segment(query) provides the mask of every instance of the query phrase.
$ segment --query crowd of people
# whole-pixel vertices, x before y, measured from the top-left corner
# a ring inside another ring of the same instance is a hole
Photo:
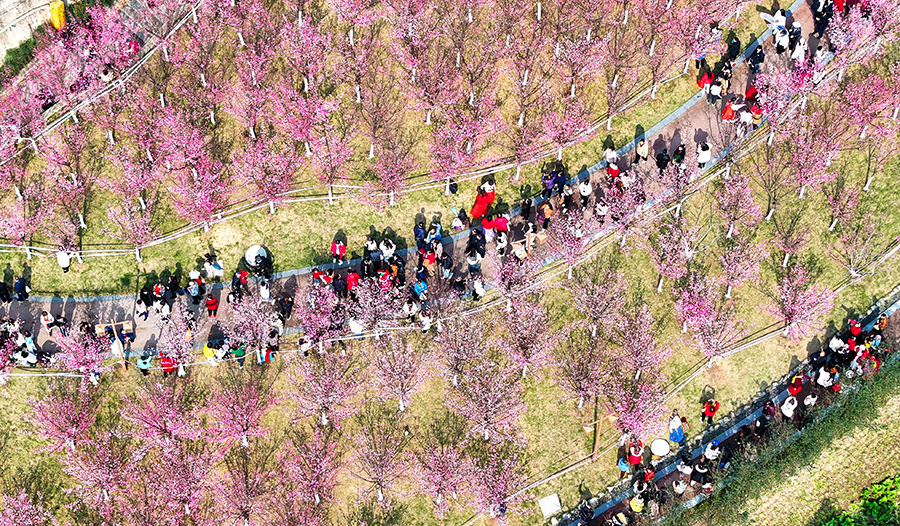
[[[828,398],[841,391],[841,378],[871,377],[878,371],[888,351],[882,344],[889,317],[881,315],[867,332],[857,320],[848,319],[849,331],[834,335],[820,351],[810,356],[805,366],[789,378],[786,398],[777,404],[775,397],[764,402],[759,418],[741,427],[721,444],[719,440],[711,440],[697,457],[692,456],[690,447],[684,447],[688,425],[686,418],[673,411],[668,426],[670,444],[681,449],[675,464],[675,475],[664,482],[657,474],[658,458],[646,454],[644,442],[638,440],[627,441],[617,462],[621,480],[630,476],[633,495],[624,505],[622,510],[614,508],[607,520],[607,524],[628,524],[638,517],[658,518],[661,506],[673,498],[677,499],[688,493],[712,493],[718,480],[728,471],[735,456],[754,459],[755,451],[770,439],[773,425],[781,423],[801,429],[810,422],[811,409],[823,398]],[[712,397],[702,403],[701,420],[706,426],[712,426],[720,404]],[[578,510],[580,520],[587,525],[594,511],[583,501]]]

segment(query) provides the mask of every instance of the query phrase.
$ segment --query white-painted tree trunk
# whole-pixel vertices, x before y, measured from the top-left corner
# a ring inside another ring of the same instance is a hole
[[[355,99],[356,103],[361,103],[361,95],[360,88],[357,84],[357,86],[355,86]]]
[[[458,374],[454,374],[451,380],[451,384],[454,386],[457,386],[458,384]]]
[[[328,190],[328,198],[329,206],[333,206],[334,205],[333,192],[333,187],[329,185]]]
[[[730,285],[728,285],[726,291],[725,298],[730,300],[732,291],[732,286]]]
[[[805,197],[805,195],[806,185],[802,185],[800,189],[799,195],[799,199],[804,199]]]
[[[445,195],[449,195],[451,194],[450,187],[451,183],[450,182],[450,178],[447,178],[445,181]]]
[[[78,213],[80,227],[82,228],[86,228],[87,225],[86,225],[83,214],[82,213]]]
[[[865,192],[869,192],[871,183],[874,178],[875,177],[868,177],[865,185],[863,189]]]
[[[596,324],[592,324],[591,327],[591,334],[592,338],[595,338],[596,336],[597,326]]]
[[[529,74],[528,70],[525,70],[523,76],[522,85],[523,87],[527,85],[528,81],[528,78]]]
[[[570,98],[574,99],[576,94],[575,91],[575,84],[576,83],[572,82],[570,90]]]
[[[314,496],[315,502],[318,506],[321,502],[320,497],[318,493],[315,493]]]
[[[467,13],[467,19],[470,24],[473,22],[473,15],[471,7],[469,7]]]
[[[169,62],[169,55],[166,46],[162,46],[162,50],[163,58],[165,62]]]
[[[198,22],[198,18],[196,12],[196,8],[193,8],[191,12],[192,18],[192,22],[195,24],[199,23]]]
[[[73,121],[75,124],[79,124],[78,116],[77,115],[77,111],[72,111],[72,113],[71,113]]]
[[[692,57],[688,56],[683,69],[682,74],[687,74],[687,73],[689,69],[691,58]]]
[[[613,116],[611,113],[608,117],[606,125],[607,132],[611,130],[611,123]]]
[[[688,326],[686,321],[682,323],[681,333],[687,333],[688,329]]]
[[[238,40],[239,38],[239,43],[240,47],[245,47],[245,41],[243,36],[241,32],[237,32]]]
[[[658,281],[656,289],[657,294],[661,293],[663,284],[663,277],[664,276],[660,275]]]
[[[257,136],[253,127],[254,126],[251,126],[247,129],[249,129],[249,134],[252,139],[255,140],[257,139]]]
[[[328,425],[329,421],[325,412],[321,413],[319,421],[321,426],[324,426]]]
[[[774,140],[774,131],[772,131],[771,133],[770,131],[767,141],[767,145],[770,146],[771,146]]]
[[[456,62],[456,67],[459,68],[461,67],[461,52],[458,50],[456,53],[456,59],[455,64]]]
[[[25,251],[27,261],[32,259],[32,254],[29,246],[25,246]]]
[[[396,205],[394,193],[392,190],[390,193],[390,202],[389,200],[390,206],[394,206]]]
[[[628,22],[629,17],[629,13],[628,9],[625,9],[624,12],[624,16],[622,24],[624,26],[626,26]]]
[[[308,76],[304,76],[303,81],[303,87],[304,93],[308,93],[309,89],[309,85]]]
[[[507,48],[509,48],[511,44],[511,35],[507,33],[506,37],[505,46]]]
[[[561,146],[558,150],[557,160],[559,161],[563,160],[562,159],[563,148]]]
[[[80,252],[76,252],[75,255],[76,259],[80,265],[84,263],[82,256]]]
[[[522,377],[524,379],[525,379],[527,374],[528,366],[526,363],[524,366],[523,364]]]
[[[139,248],[135,248],[135,254],[137,262],[142,262],[142,258],[140,253],[140,249]]]
[[[682,201],[679,201],[676,205],[674,213],[674,215],[676,218],[680,217],[680,214],[682,206]]]
[[[521,167],[522,166],[518,165],[516,167],[516,172],[514,178],[514,182],[516,182],[518,181],[520,177]]]
[[[488,430],[484,430],[483,436],[485,441],[487,441],[489,438],[489,434]]]
[[[370,143],[370,145],[368,157],[370,159],[374,158],[374,144],[372,143]]]
[[[573,267],[569,266],[567,272],[567,279],[571,280],[572,278],[572,268]]]
[[[786,268],[788,264],[790,256],[790,253],[785,253],[782,264],[783,269],[784,268]]]
[[[139,203],[142,210],[146,210],[147,207],[145,202],[142,196],[138,196]]]
[[[588,43],[591,41],[592,35],[592,28],[588,28],[587,31],[586,35],[586,39]]]
[[[353,27],[349,31],[349,40],[351,48],[353,45],[354,47],[355,41],[354,35],[355,36]]]
[[[615,74],[613,81],[611,84],[611,88],[616,90],[619,77],[619,75],[617,74]]]
[[[431,125],[431,110],[428,110],[426,113],[426,119],[425,124],[427,125]]]
[[[765,220],[767,223],[771,221],[773,215],[775,210],[775,209],[774,205],[770,210],[765,219]]]
[[[512,303],[511,298],[507,298],[506,305],[506,311],[507,313],[511,312],[512,308]]]
[[[622,238],[620,243],[620,247],[624,247],[626,243],[627,234],[624,234],[623,232]]]
[[[651,99],[655,99],[656,97],[658,86],[658,84],[654,83],[651,89],[651,94],[650,92]]]
[[[241,441],[243,447],[248,448],[249,446],[247,435],[242,435],[241,440]]]
[[[216,124],[215,115],[214,111],[211,110],[209,115],[211,124],[214,125]]]
[[[406,408],[406,407],[403,400],[402,401],[402,397],[399,401],[399,410],[400,412],[404,412]]]
[[[540,21],[542,17],[542,7],[541,2],[537,2],[536,15],[537,21]]]
[[[732,237],[734,227],[733,224],[730,224],[727,232],[726,239],[731,239]]]
[[[521,112],[517,122],[517,126],[521,128],[524,124],[524,116],[525,116],[524,112]]]
[[[834,218],[828,229],[829,232],[833,232],[838,222],[838,218]]]
[[[274,215],[276,213],[275,206],[274,202],[270,201],[269,204],[269,208],[270,214]]]
[[[23,196],[18,186],[14,186],[15,193],[16,195],[16,199],[19,201],[23,201]]]
[[[108,130],[107,133],[108,141],[110,145],[114,145],[115,143],[114,137],[114,133],[112,130]]]

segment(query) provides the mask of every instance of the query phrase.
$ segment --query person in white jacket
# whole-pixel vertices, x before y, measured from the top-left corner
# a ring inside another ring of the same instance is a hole
[[[792,396],[788,396],[783,403],[781,407],[781,410],[785,418],[789,420],[793,418],[796,409],[798,404],[796,397]]]
[[[697,145],[697,155],[698,167],[702,169],[711,159],[711,148],[709,144],[705,142],[699,142]]]
[[[805,38],[801,37],[797,43],[796,47],[792,53],[790,58],[796,63],[805,61],[808,48],[808,44]]]

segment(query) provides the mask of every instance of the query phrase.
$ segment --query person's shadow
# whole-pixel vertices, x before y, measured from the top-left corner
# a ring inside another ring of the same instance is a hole
[[[693,139],[695,143],[707,142],[709,136],[708,132],[696,127]]]
[[[662,135],[658,135],[653,143],[654,156],[662,151],[662,150],[667,148],[666,142]]]
[[[715,399],[716,389],[710,385],[706,385],[701,392],[700,397],[699,403],[704,404],[711,399]]]
[[[669,148],[672,153],[682,144],[682,139],[680,134],[680,130],[676,129],[673,134],[671,139]]]
[[[23,268],[21,276],[22,277],[24,278],[26,283],[31,284],[32,271],[32,267],[29,266],[26,261],[26,263],[23,263]]]
[[[11,288],[12,288],[15,275],[14,271],[10,263],[7,263],[6,267],[4,270],[4,275],[3,279],[6,284]]]

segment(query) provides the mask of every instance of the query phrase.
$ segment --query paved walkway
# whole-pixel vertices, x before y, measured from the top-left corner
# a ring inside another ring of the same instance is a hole
[[[152,313],[148,322],[134,315],[134,301],[137,295],[112,295],[92,297],[33,296],[26,302],[15,302],[0,307],[0,315],[19,318],[24,328],[31,327],[39,345],[51,352],[55,344],[42,329],[37,321],[43,309],[56,316],[64,316],[74,325],[82,321],[99,324],[129,320],[134,321],[137,337],[136,342],[126,345],[126,356],[138,355],[146,349],[153,349],[156,339]],[[707,141],[719,152],[727,146],[719,138],[719,117],[725,97],[716,108],[706,104],[702,93],[698,92],[674,112],[648,130],[643,135],[651,145],[651,160],[641,166],[635,165],[629,168],[643,176],[656,168],[652,158],[665,147],[672,153],[681,143],[692,149],[697,141]],[[787,54],[779,57],[768,48],[772,46],[766,34],[750,45],[738,60],[731,86],[731,94],[742,94],[751,83],[748,68],[742,63],[761,41],[767,48],[767,60],[787,60]],[[313,268],[308,267],[276,273],[271,287],[273,299],[285,294],[292,294],[306,283]],[[601,197],[605,186],[605,162],[601,161],[573,177],[570,182],[577,184],[579,179],[589,176],[596,192],[583,213],[589,214],[597,197]],[[457,274],[465,269],[464,249],[469,232],[465,230],[450,237],[444,237],[444,250],[451,253]],[[219,332],[214,323],[207,319],[203,305],[193,306],[183,295],[179,301],[185,301],[199,320],[196,341],[202,342]],[[210,288],[220,301],[219,318],[230,316],[230,307],[224,300],[229,283],[215,283]],[[416,258],[410,249],[398,251],[407,261],[408,284],[414,281]],[[516,207],[511,224],[513,235],[511,241],[522,238],[523,221]],[[630,153],[639,138],[619,148],[620,164],[628,165],[633,157]],[[349,266],[358,267],[360,260],[354,260],[345,265],[320,265],[321,268],[345,269]],[[287,333],[298,332],[296,318],[288,321]],[[542,199],[536,197],[532,211],[532,216]],[[559,197],[552,196],[553,205],[558,209]],[[651,195],[659,190],[648,185]],[[806,9],[803,13],[809,19],[809,13]],[[745,16],[757,16],[754,11]],[[804,26],[812,25],[804,19]],[[696,71],[692,69],[690,75],[695,75]]]

